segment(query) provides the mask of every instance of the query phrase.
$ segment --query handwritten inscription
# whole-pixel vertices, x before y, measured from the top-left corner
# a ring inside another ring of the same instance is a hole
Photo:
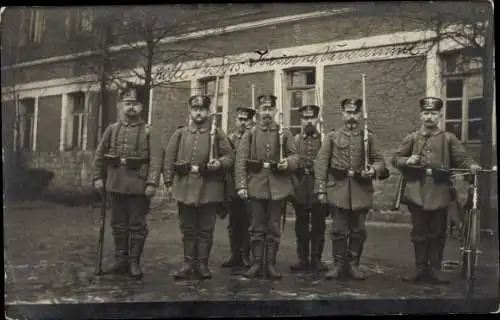
[[[417,43],[371,48],[366,48],[355,50],[335,51],[328,45],[318,53],[293,56],[272,56],[272,52],[265,55],[259,55],[254,59],[248,59],[244,61],[233,61],[227,57],[221,58],[221,62],[215,65],[207,60],[201,60],[187,66],[181,63],[155,71],[155,82],[184,81],[200,76],[213,75],[248,73],[260,68],[279,66],[309,65],[356,61],[364,59],[391,57],[413,56],[422,55],[427,48]]]

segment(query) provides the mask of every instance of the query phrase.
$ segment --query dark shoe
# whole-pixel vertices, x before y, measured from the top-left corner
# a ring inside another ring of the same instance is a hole
[[[248,269],[249,267],[250,269],[251,263],[250,259],[246,256],[243,256],[242,258],[242,262],[243,268]]]
[[[311,263],[310,267],[313,272],[321,272],[328,271],[328,268],[321,260],[323,254],[324,244],[324,238],[317,238],[317,236],[313,237],[313,238],[311,242]]]
[[[129,266],[127,258],[125,256],[123,257],[118,259],[112,264],[108,267],[104,269],[103,268],[103,273],[106,274],[125,274],[128,272]]]
[[[306,260],[299,260],[299,262],[289,267],[292,272],[296,272],[307,271],[309,268],[309,262]]]
[[[306,237],[306,239],[299,238],[297,241],[297,249],[298,263],[294,264],[289,267],[292,272],[308,271],[310,265],[309,258],[309,242]]]
[[[128,271],[130,276],[138,279],[142,278],[143,274],[139,263],[142,253],[144,245],[145,239],[144,235],[135,234],[131,234],[129,252],[129,267]]]
[[[312,271],[317,273],[322,272],[328,271],[328,268],[323,262],[316,258],[313,258],[311,261],[311,266],[310,266]]]
[[[354,280],[364,280],[366,279],[366,275],[362,272],[356,264],[357,263],[353,262],[347,265],[347,271],[350,278]]]
[[[277,270],[274,265],[268,264],[267,269],[268,275],[271,279],[276,280],[281,279],[282,277],[282,276]]]
[[[435,240],[429,240],[427,247],[427,256],[429,267],[427,270],[430,284],[447,284],[450,282],[442,274],[441,270],[442,260],[445,243],[444,239],[437,239]]]
[[[212,277],[212,275],[210,270],[208,267],[208,262],[206,261],[201,262],[198,269],[198,272],[201,278],[205,280],[207,279],[211,279]]]
[[[340,276],[344,268],[344,266],[340,264],[335,264],[332,269],[328,271],[325,275],[325,278],[328,280],[334,279],[338,279]]]
[[[221,267],[224,268],[232,268],[241,267],[243,266],[243,262],[240,256],[231,256],[228,260],[221,264]]]
[[[278,272],[275,266],[277,254],[278,252],[278,244],[274,243],[267,245],[267,274],[270,278],[274,280],[281,279],[282,275]]]
[[[143,273],[139,264],[138,261],[134,261],[129,264],[129,272],[130,276],[137,279],[141,279],[143,277]]]
[[[244,277],[252,279],[255,278],[261,274],[262,254],[262,244],[259,242],[253,242],[252,244],[251,242],[251,247],[252,263],[249,269],[245,272],[243,274]]]
[[[403,276],[402,279],[405,282],[422,283],[427,282],[429,278],[427,272],[424,270],[418,270],[415,272],[407,276]]]
[[[405,276],[401,279],[406,282],[412,282],[417,283],[426,282],[428,279],[427,268],[428,270],[427,255],[427,243],[422,241],[421,242],[413,241],[415,265],[416,267],[416,272],[408,276]]]
[[[190,277],[192,273],[192,268],[193,270],[191,263],[187,263],[187,261],[178,271],[173,274],[174,280],[178,281],[181,280],[188,280]]]
[[[115,262],[108,267],[102,270],[104,274],[127,274],[129,266],[128,263],[128,232],[124,233],[114,234],[113,237],[115,248]]]
[[[431,284],[437,285],[444,284],[448,284],[451,282],[443,276],[440,270],[432,269],[434,268],[430,268],[427,270],[428,278],[427,276],[427,281]]]

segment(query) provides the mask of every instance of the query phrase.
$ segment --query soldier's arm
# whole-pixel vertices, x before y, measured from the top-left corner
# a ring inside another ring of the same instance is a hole
[[[218,160],[221,162],[222,168],[227,170],[232,168],[232,167],[234,163],[234,151],[232,147],[231,143],[228,137],[224,132],[220,131],[218,131],[219,135],[219,143],[220,157]]]
[[[252,133],[250,129],[244,133],[241,139],[236,152],[235,163],[234,169],[235,177],[236,189],[238,190],[243,189],[247,189],[247,162],[250,150],[250,138]]]
[[[181,128],[176,130],[170,139],[164,153],[164,159],[162,167],[164,182],[166,186],[171,186],[173,182],[174,170],[174,164],[176,160],[181,134],[183,129]]]
[[[413,146],[414,134],[415,133],[409,133],[403,140],[401,144],[396,150],[393,154],[392,158],[391,159],[391,163],[394,167],[398,169],[402,169],[406,166],[406,162],[411,155]]]
[[[371,161],[371,164],[376,173],[376,177],[381,177],[381,176],[386,174],[387,170],[387,166],[386,165],[385,160],[378,147],[378,145],[375,138],[371,133],[369,136],[370,149],[370,153],[369,157]]]
[[[328,170],[330,157],[332,151],[331,136],[334,133],[329,133],[324,139],[314,162],[315,182],[314,190],[316,194],[326,193],[326,186],[328,174]]]
[[[465,169],[469,169],[472,164],[477,164],[475,160],[472,158],[463,144],[453,133],[447,131],[446,135],[448,133],[451,152],[450,156],[452,160],[451,162],[456,164],[460,168]]]
[[[156,187],[159,185],[160,175],[161,175],[162,167],[163,146],[161,143],[161,134],[155,135],[150,135],[150,128],[146,126],[146,131],[148,144],[149,156],[149,163],[148,174],[146,182],[147,185],[152,185]]]
[[[296,135],[295,135],[293,140],[295,145],[296,151],[299,156],[300,159],[298,164],[298,168],[302,168],[305,167],[306,164],[305,159],[306,161],[305,157],[300,154],[299,146],[300,148],[300,133]]]
[[[104,154],[109,151],[108,147],[110,143],[112,132],[112,125],[109,125],[104,132],[100,140],[95,152],[93,167],[93,181],[104,178],[105,167],[104,158]]]
[[[288,166],[289,170],[293,171],[298,169],[300,165],[300,156],[297,152],[297,150],[294,138],[292,134],[289,130],[286,130],[285,133],[285,156],[288,162]]]

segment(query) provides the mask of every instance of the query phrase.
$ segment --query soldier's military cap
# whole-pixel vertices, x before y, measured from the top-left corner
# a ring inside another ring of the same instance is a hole
[[[420,100],[420,105],[421,111],[440,111],[443,107],[443,100],[438,98],[432,97],[425,97],[421,99]]]
[[[139,102],[143,102],[144,94],[144,90],[143,86],[137,85],[131,82],[126,82],[124,86],[122,87],[120,91],[119,96],[120,101],[128,101]]]
[[[319,114],[319,110],[320,110],[319,106],[315,105],[305,105],[301,107],[300,107],[298,111],[300,112],[302,117],[307,118],[317,117]]]
[[[245,120],[251,119],[253,118],[256,112],[254,109],[246,107],[239,107],[236,109],[237,113],[237,117],[241,119],[247,119]]]
[[[363,102],[361,99],[350,99],[348,98],[341,101],[341,106],[342,110],[346,111],[359,112],[360,112]]]
[[[199,107],[209,109],[210,107],[211,101],[210,97],[209,97],[205,95],[195,95],[190,97],[188,103],[190,107]]]
[[[276,103],[277,97],[273,95],[259,95],[257,99],[260,107],[261,106],[267,106],[276,107]]]

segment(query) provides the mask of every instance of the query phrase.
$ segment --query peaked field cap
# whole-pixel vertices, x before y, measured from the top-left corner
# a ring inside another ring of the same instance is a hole
[[[320,108],[316,105],[305,105],[301,107],[298,110],[301,114],[302,117],[317,117],[319,113]]]
[[[420,105],[421,111],[440,111],[443,107],[443,100],[439,98],[433,97],[425,97],[421,99],[420,100]]]
[[[347,98],[341,101],[341,106],[342,110],[347,111],[359,112],[361,109],[363,102],[361,99],[357,99]]]
[[[239,107],[236,109],[237,113],[237,117],[240,118],[250,119],[253,118],[256,112],[254,109],[246,107]]]
[[[205,95],[194,95],[189,98],[188,103],[190,107],[196,107],[209,108],[211,103],[211,98]]]
[[[120,101],[141,101],[144,96],[143,90],[143,86],[135,84],[131,82],[125,82],[124,86],[120,89],[119,96]]]
[[[276,96],[268,94],[266,94],[258,96],[257,100],[259,104],[259,106],[268,106],[275,107],[277,98]]]

